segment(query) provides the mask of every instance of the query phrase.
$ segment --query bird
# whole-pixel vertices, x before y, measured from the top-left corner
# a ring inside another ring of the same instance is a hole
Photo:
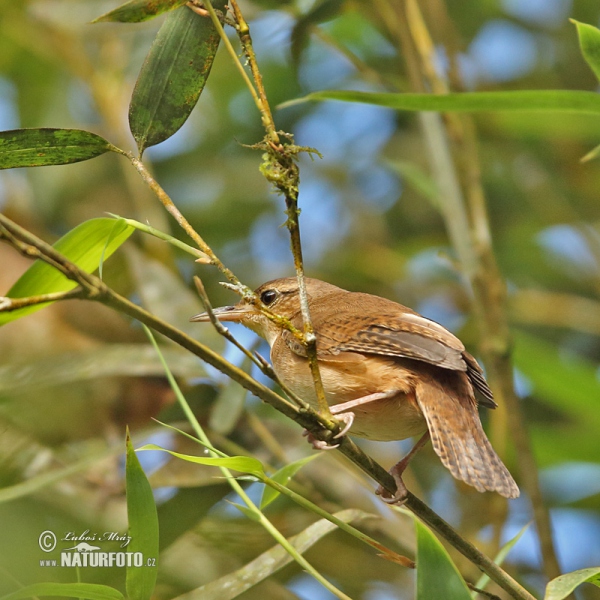
[[[332,414],[343,420],[346,425],[341,433],[378,441],[402,440],[419,435],[420,439],[409,453],[391,469],[398,488],[393,496],[380,488],[378,492],[386,502],[400,503],[408,496],[401,475],[415,454],[430,438],[436,455],[453,476],[480,491],[493,491],[507,498],[519,497],[519,489],[510,473],[492,447],[483,429],[478,412],[478,404],[492,409],[497,407],[481,367],[459,339],[441,325],[394,301],[367,293],[348,291],[324,281],[306,277],[305,282],[309,310],[316,339],[316,354],[326,399]],[[236,304],[213,309],[214,316],[220,321],[241,323],[269,342],[272,367],[280,381],[315,409],[319,406],[305,345],[277,319],[268,318],[266,312],[285,317],[300,331],[304,328],[297,277],[269,280],[255,290],[255,299],[244,298]],[[196,322],[210,321],[209,313],[200,313],[189,320]]]

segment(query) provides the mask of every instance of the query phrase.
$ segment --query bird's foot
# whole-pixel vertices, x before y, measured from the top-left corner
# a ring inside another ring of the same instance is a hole
[[[351,427],[353,423],[355,418],[355,414],[353,412],[349,412],[336,415],[332,409],[332,414],[334,414],[338,420],[343,422],[344,424],[343,428],[338,433],[333,436],[333,439],[339,439],[346,435],[346,434]]]
[[[315,450],[330,450],[338,448],[341,444],[329,444],[322,440],[317,439],[314,435],[307,430],[304,429],[303,436],[307,437],[307,441],[312,445]],[[338,433],[333,436],[333,439],[339,439],[346,435],[346,434],[352,425],[355,417],[354,413],[349,412],[337,415],[337,419],[343,422],[344,426]]]
[[[388,504],[400,506],[406,502],[408,495],[408,491],[402,479],[401,474],[394,473],[394,468],[389,472],[393,477],[396,484],[396,492],[392,495],[382,486],[378,487],[375,493],[380,496],[382,501]]]
[[[326,442],[322,440],[317,439],[310,431],[304,430],[302,435],[307,438],[307,441],[312,445],[313,449],[318,450],[332,450],[338,448],[340,444],[331,445]]]
[[[375,493],[380,496],[383,501],[389,504],[395,504],[400,505],[404,503],[408,496],[408,491],[402,479],[403,474],[411,460],[421,447],[425,445],[430,438],[429,431],[426,431],[407,455],[390,469],[389,473],[393,477],[396,484],[396,491],[391,497],[388,491],[381,486],[378,487]]]

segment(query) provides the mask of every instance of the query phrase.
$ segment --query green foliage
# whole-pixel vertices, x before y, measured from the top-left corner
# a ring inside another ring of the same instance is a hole
[[[22,129],[0,132],[0,169],[69,164],[90,159],[109,151],[119,151],[114,146],[101,137],[88,131],[72,129],[62,129],[42,128],[40,129]]]
[[[269,8],[283,23],[291,21],[291,62],[287,60],[277,28],[263,37],[278,50],[259,57],[271,103],[295,108],[277,114],[277,123],[291,131],[326,132],[327,162],[304,165],[319,201],[300,188],[303,231],[309,241],[310,272],[343,285],[396,298],[410,306],[443,307],[465,325],[459,335],[475,350],[479,341],[470,318],[470,299],[462,284],[438,214],[448,191],[435,185],[414,111],[473,112],[479,135],[483,189],[468,189],[473,207],[484,190],[490,215],[497,260],[515,298],[530,288],[552,296],[568,290],[571,299],[554,315],[537,306],[514,322],[514,362],[532,389],[524,401],[537,460],[544,468],[577,461],[597,464],[599,326],[593,311],[579,316],[577,298],[592,306],[598,289],[598,171],[577,161],[599,137],[600,96],[585,90],[590,80],[567,23],[544,31],[511,17],[537,44],[537,55],[550,57],[507,85],[480,72],[472,87],[492,90],[440,95],[407,93],[393,20],[378,12],[386,3],[315,2],[304,13],[302,3],[261,1],[252,6]],[[139,599],[173,597],[190,591],[206,599],[290,595],[286,586],[297,571],[281,569],[310,548],[322,583],[327,576],[356,599],[378,585],[392,585],[406,595],[412,593],[413,575],[399,567],[411,563],[386,548],[405,545],[412,556],[411,531],[384,510],[372,537],[344,525],[373,516],[351,507],[323,518],[323,506],[355,506],[357,481],[331,462],[297,478],[301,494],[284,486],[316,454],[290,462],[285,456],[299,456],[299,431],[264,407],[244,402],[246,392],[166,351],[174,373],[195,401],[193,418],[209,425],[221,448],[236,456],[195,456],[190,437],[177,436],[175,475],[172,460],[160,475],[179,491],[161,515],[161,531],[169,531],[177,558],[190,530],[202,543],[185,546],[191,565],[211,565],[211,582],[181,575],[167,562],[126,571],[127,595]],[[0,547],[4,559],[25,565],[19,577],[27,582],[36,546],[22,560],[14,542],[24,529],[33,541],[49,520],[69,530],[80,526],[78,503],[86,505],[85,518],[104,524],[109,515],[97,508],[114,496],[114,476],[90,492],[100,460],[114,455],[113,449],[96,448],[104,434],[133,419],[150,428],[149,417],[172,400],[155,363],[141,352],[139,332],[124,319],[115,323],[96,313],[80,318],[74,309],[67,317],[51,313],[33,339],[26,319],[13,325],[21,344],[0,337],[0,423],[5,439],[0,467],[0,517],[11,545]],[[138,23],[168,12],[140,72],[130,103],[129,125],[140,152],[169,138],[187,122],[187,142],[158,153],[153,171],[193,223],[250,284],[292,268],[291,262],[280,263],[282,207],[269,201],[258,168],[259,158],[231,140],[252,144],[264,136],[257,116],[228,61],[215,58],[220,40],[210,19],[193,13],[181,0],[131,0],[94,21]],[[149,235],[122,257],[127,267],[114,273],[119,285],[137,301],[184,324],[189,317],[189,254],[202,259],[204,254],[178,239],[146,199],[112,161],[95,161],[80,170],[51,169],[8,174],[2,182],[8,209],[46,233],[69,230],[54,247],[90,274],[137,229]],[[9,102],[14,84],[16,112],[23,123],[88,121],[124,146],[128,133],[114,117],[124,108],[116,101],[130,92],[129,66],[143,50],[148,28],[66,28],[73,3],[38,1],[35,14],[20,3],[7,3],[0,26],[0,47]],[[84,130],[37,128],[0,132],[0,169],[73,163],[120,150],[98,135]],[[470,597],[465,581],[433,533],[417,521],[417,599]],[[131,550],[158,559],[158,519],[152,491],[128,438],[126,478]],[[469,53],[486,22],[506,18],[498,5],[451,7],[462,40],[453,39],[444,17],[431,29],[436,44]],[[266,483],[260,508],[235,503],[243,515],[222,519],[214,505],[223,497],[224,479],[202,474],[202,466],[232,469]],[[36,261],[5,295],[16,298],[69,290],[77,285],[46,264]],[[111,585],[62,583],[29,584],[0,600],[50,595],[110,600],[124,596]],[[455,507],[466,531],[479,532],[500,512],[481,510],[488,500],[463,494]],[[544,600],[562,600],[583,582],[599,585],[599,568],[577,570],[549,582]],[[600,79],[600,30],[575,20],[582,56]],[[50,444],[30,428],[26,411],[68,423],[71,435]],[[423,494],[439,493],[439,463],[425,451],[414,466]],[[361,105],[362,130],[351,117],[357,103],[396,109],[395,120],[369,121]],[[294,530],[274,546],[262,509],[270,506],[269,514]],[[550,249],[539,244],[546,233],[562,226],[577,236]],[[70,411],[81,405],[94,432],[85,440]],[[492,414],[490,436],[510,446],[510,431]],[[44,304],[0,314],[1,325],[42,308]],[[202,272],[217,303],[225,294],[214,284],[218,274],[208,268]],[[339,68],[339,50],[356,69],[344,80],[343,69],[329,70],[328,59]],[[329,534],[338,528],[366,543],[365,550]],[[109,209],[139,219],[84,219]],[[266,438],[243,413],[253,411],[270,431]],[[210,74],[210,99],[193,112]],[[176,422],[182,415],[169,405],[161,417]],[[574,514],[581,506],[564,499],[558,491],[554,506],[569,504]],[[63,419],[53,398],[64,396],[68,406]],[[382,170],[391,166],[401,181],[381,178]],[[519,577],[532,569],[515,562],[509,566]],[[517,536],[496,556],[499,564],[518,540]],[[396,450],[379,450],[387,463],[397,460]],[[313,92],[298,101],[291,99],[324,86],[338,89]],[[36,355],[18,354],[24,346],[35,346]],[[364,92],[354,89],[399,90],[403,93]],[[590,510],[598,516],[596,498],[589,497]],[[599,7],[586,3],[592,21]],[[344,101],[331,111],[325,100]],[[94,463],[93,477],[80,477]],[[159,288],[168,300],[157,302]],[[287,501],[271,504],[282,493]],[[389,562],[373,555],[375,547]],[[111,353],[99,351],[109,341]]]
[[[455,565],[442,545],[431,531],[416,518],[414,520],[417,533],[417,585],[416,600],[429,600],[433,598],[444,598],[448,600],[470,600],[471,598],[468,588]]]
[[[308,101],[336,100],[337,101],[366,103],[398,110],[419,111],[467,112],[510,111],[525,111],[529,112],[550,111],[570,113],[600,114],[600,98],[597,93],[581,91],[545,90],[482,92],[435,94],[404,93],[400,94],[350,91],[326,90],[312,93],[300,99],[287,102],[282,106],[289,106]]]
[[[117,22],[132,23],[145,21],[153,18],[165,12],[178,8],[187,2],[187,0],[130,0],[130,1],[113,10],[108,12],[93,20],[92,23],[105,22]]]
[[[126,453],[126,486],[127,510],[129,525],[129,533],[131,540],[127,548],[129,552],[142,554],[144,563],[141,567],[132,566],[127,568],[126,585],[128,598],[135,600],[150,600],[153,596],[158,570],[159,534],[157,512],[152,490],[134,450],[127,430]]]
[[[582,54],[588,64],[598,79],[600,80],[600,31],[597,27],[571,19],[571,22],[576,25],[578,35]]]
[[[54,244],[54,248],[83,270],[92,273],[99,267],[102,261],[110,257],[127,239],[135,230],[124,222],[106,218],[97,218],[82,223],[67,233]],[[11,288],[6,295],[10,298],[21,298],[71,290],[77,286],[76,282],[68,278],[56,269],[38,259]],[[24,307],[11,312],[0,313],[0,325],[4,324],[37,311],[51,303],[44,303],[36,305]]]
[[[87,583],[49,583],[38,583],[23,587],[17,591],[2,597],[1,600],[18,600],[35,597],[56,596],[60,596],[72,598],[83,598],[89,600],[121,600],[125,597],[119,591],[107,586]]]
[[[549,583],[546,589],[544,600],[562,600],[571,594],[577,587],[583,583],[589,583],[600,587],[600,567],[582,569],[560,576]]]
[[[210,72],[220,39],[211,19],[197,15],[190,8],[183,7],[168,14],[154,41],[137,80],[131,101],[129,112],[130,127],[141,155],[146,148],[166,140],[181,128],[196,105]],[[215,9],[223,10],[226,2],[222,0],[215,2]]]

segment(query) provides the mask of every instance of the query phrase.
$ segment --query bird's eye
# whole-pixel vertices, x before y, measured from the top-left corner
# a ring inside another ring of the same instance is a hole
[[[273,303],[277,297],[277,292],[273,290],[267,290],[263,292],[262,293],[260,297],[262,303],[268,306],[269,305]]]

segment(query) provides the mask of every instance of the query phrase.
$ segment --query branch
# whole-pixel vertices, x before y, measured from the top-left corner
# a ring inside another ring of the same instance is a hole
[[[86,297],[86,293],[80,286],[72,290],[61,292],[56,292],[27,297],[21,298],[15,298],[0,296],[0,312],[11,312],[22,308],[61,300],[74,299],[81,299]]]

